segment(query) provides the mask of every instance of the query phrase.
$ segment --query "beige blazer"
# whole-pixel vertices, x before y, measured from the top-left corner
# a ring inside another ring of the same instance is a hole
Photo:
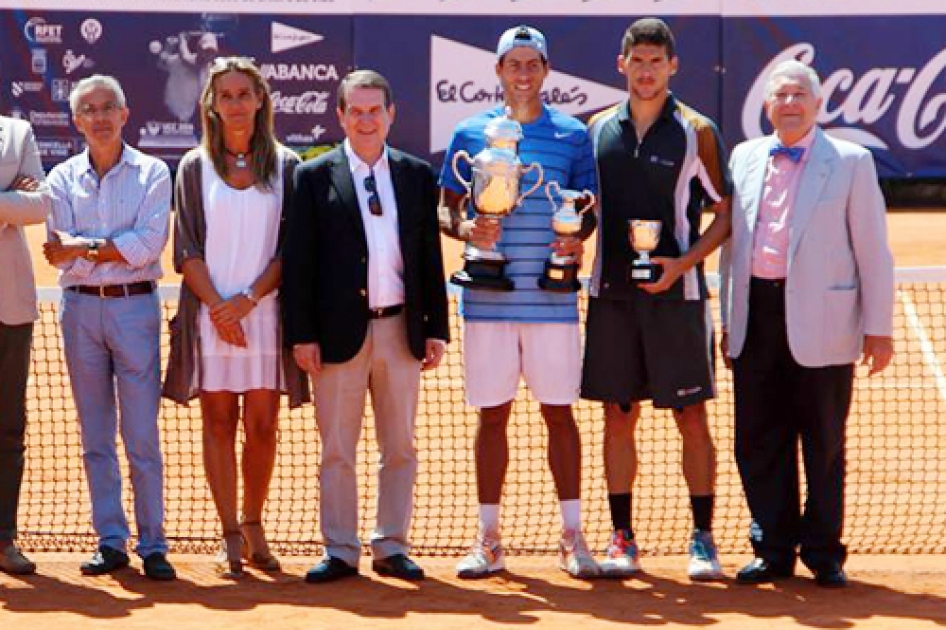
[[[871,153],[852,143],[829,137],[818,128],[789,219],[789,246],[786,285],[786,322],[791,353],[798,363],[809,368],[854,363],[861,352],[864,335],[892,336],[894,301],[894,261],[887,242],[886,210]],[[730,159],[733,183],[732,212],[732,235],[721,260],[723,321],[729,332],[729,354],[738,358],[745,343],[754,236],[772,137],[746,141],[735,148]]]
[[[7,190],[18,176],[25,175],[44,182],[44,177],[39,153],[31,127],[27,122],[0,116],[0,322],[9,325],[22,324],[37,320],[36,295],[30,255],[22,226],[43,223],[50,210],[50,192],[45,182],[38,191],[30,193]]]

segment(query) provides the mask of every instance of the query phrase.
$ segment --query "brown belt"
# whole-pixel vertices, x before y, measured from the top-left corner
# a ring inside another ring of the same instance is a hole
[[[405,309],[403,304],[396,305],[373,309],[369,309],[368,314],[368,319],[370,320],[386,318],[398,315]]]
[[[129,284],[122,284],[98,286],[91,286],[77,285],[68,287],[68,290],[82,294],[97,296],[101,298],[119,298],[152,293],[155,289],[155,283],[151,281],[143,281]]]

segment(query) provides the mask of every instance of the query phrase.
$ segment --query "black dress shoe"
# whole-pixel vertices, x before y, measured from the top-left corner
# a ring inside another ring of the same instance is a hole
[[[848,580],[846,575],[842,568],[838,565],[833,565],[814,571],[816,585],[827,588],[842,588],[848,586]]]
[[[339,559],[331,556],[327,556],[306,573],[305,580],[308,583],[327,583],[359,574],[358,568],[354,567]]]
[[[165,554],[160,552],[155,552],[148,555],[143,561],[143,567],[145,575],[150,579],[157,581],[171,581],[176,579],[176,571],[168,561]]]
[[[405,554],[395,554],[387,557],[375,559],[372,564],[373,570],[380,575],[395,577],[407,580],[418,581],[425,579],[425,574],[422,568],[420,567]]]
[[[738,582],[744,584],[758,584],[771,582],[779,579],[791,577],[793,574],[793,568],[777,565],[762,558],[755,558],[751,562],[738,572],[736,577]]]
[[[104,575],[129,566],[129,557],[125,552],[103,545],[98,549],[90,560],[80,565],[80,570],[83,575],[94,576]]]

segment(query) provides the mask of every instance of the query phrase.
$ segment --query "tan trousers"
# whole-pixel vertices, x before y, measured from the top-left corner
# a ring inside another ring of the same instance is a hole
[[[316,418],[323,446],[320,471],[321,493],[321,526],[327,554],[357,567],[361,551],[358,533],[358,496],[356,472],[357,445],[361,432],[367,391],[371,393],[376,435],[380,450],[376,527],[371,536],[372,554],[379,558],[409,552],[408,534],[413,504],[413,493],[417,464],[414,442],[414,426],[420,380],[420,362],[409,352],[404,314],[393,317],[370,321],[364,344],[355,357],[342,364],[325,364],[315,382]]]

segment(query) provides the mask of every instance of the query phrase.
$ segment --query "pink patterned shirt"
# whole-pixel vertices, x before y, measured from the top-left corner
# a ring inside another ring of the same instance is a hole
[[[800,177],[808,160],[815,135],[814,126],[804,138],[792,146],[804,148],[804,154],[796,164],[786,155],[769,156],[767,164],[763,192],[759,207],[755,232],[752,265],[752,276],[768,279],[784,279],[787,274],[787,257],[789,245],[789,221],[794,205]],[[778,136],[773,134],[771,147],[779,143]]]

